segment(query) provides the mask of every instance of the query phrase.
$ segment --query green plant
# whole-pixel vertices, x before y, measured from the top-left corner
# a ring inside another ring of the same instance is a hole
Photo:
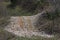
[[[52,20],[60,16],[59,15],[59,14],[57,10],[53,13],[46,13],[48,19]]]

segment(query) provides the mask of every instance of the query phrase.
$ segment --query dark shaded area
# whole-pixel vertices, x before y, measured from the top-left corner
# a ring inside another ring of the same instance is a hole
[[[17,0],[10,0],[11,4],[7,6],[10,8],[14,8],[13,9],[16,7]]]
[[[60,11],[59,13],[60,9],[60,2],[59,4],[60,0],[48,0],[50,4],[50,6],[53,6],[49,9],[48,10],[47,12],[43,14],[38,17],[36,18],[38,18],[35,25],[38,30],[40,31],[44,31],[48,34],[55,34],[59,33],[60,35]]]
[[[24,10],[28,11],[29,12],[33,12],[34,14],[35,10],[39,10],[44,8],[43,5],[45,5],[43,0],[23,0],[25,1],[21,0],[10,0],[11,4],[7,7],[13,8],[13,9],[18,5],[19,6]],[[47,3],[46,1],[45,3]]]
[[[47,34],[55,34],[60,33],[60,14],[59,11],[58,13],[56,9],[55,12],[45,13],[39,16],[39,17],[36,23],[35,28],[36,26],[39,31],[43,31]]]

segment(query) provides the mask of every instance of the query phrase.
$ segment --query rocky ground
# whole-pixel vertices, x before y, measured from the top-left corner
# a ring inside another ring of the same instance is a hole
[[[53,35],[49,35],[44,33],[45,32],[38,32],[34,27],[32,21],[33,16],[14,16],[16,17],[12,16],[9,21],[11,22],[5,27],[5,30],[19,36],[27,37],[36,36],[49,37],[47,38],[53,37]]]

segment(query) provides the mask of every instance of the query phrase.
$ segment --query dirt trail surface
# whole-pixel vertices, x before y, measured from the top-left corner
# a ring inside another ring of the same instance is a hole
[[[54,36],[52,35],[48,35],[43,32],[39,32],[34,28],[33,24],[32,20],[33,22],[33,16],[19,16],[21,17],[17,16],[12,16],[9,21],[11,22],[5,27],[5,30],[19,36],[27,37],[36,36],[48,37],[49,38]]]

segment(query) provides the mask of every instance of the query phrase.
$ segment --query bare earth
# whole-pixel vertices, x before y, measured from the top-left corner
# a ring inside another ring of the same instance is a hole
[[[28,37],[35,36],[48,37],[49,38],[54,37],[54,35],[50,35],[46,34],[43,32],[39,32],[34,28],[33,23],[32,21],[35,21],[31,19],[34,17],[32,16],[12,16],[9,21],[11,22],[5,27],[5,30],[14,34],[18,36]]]

